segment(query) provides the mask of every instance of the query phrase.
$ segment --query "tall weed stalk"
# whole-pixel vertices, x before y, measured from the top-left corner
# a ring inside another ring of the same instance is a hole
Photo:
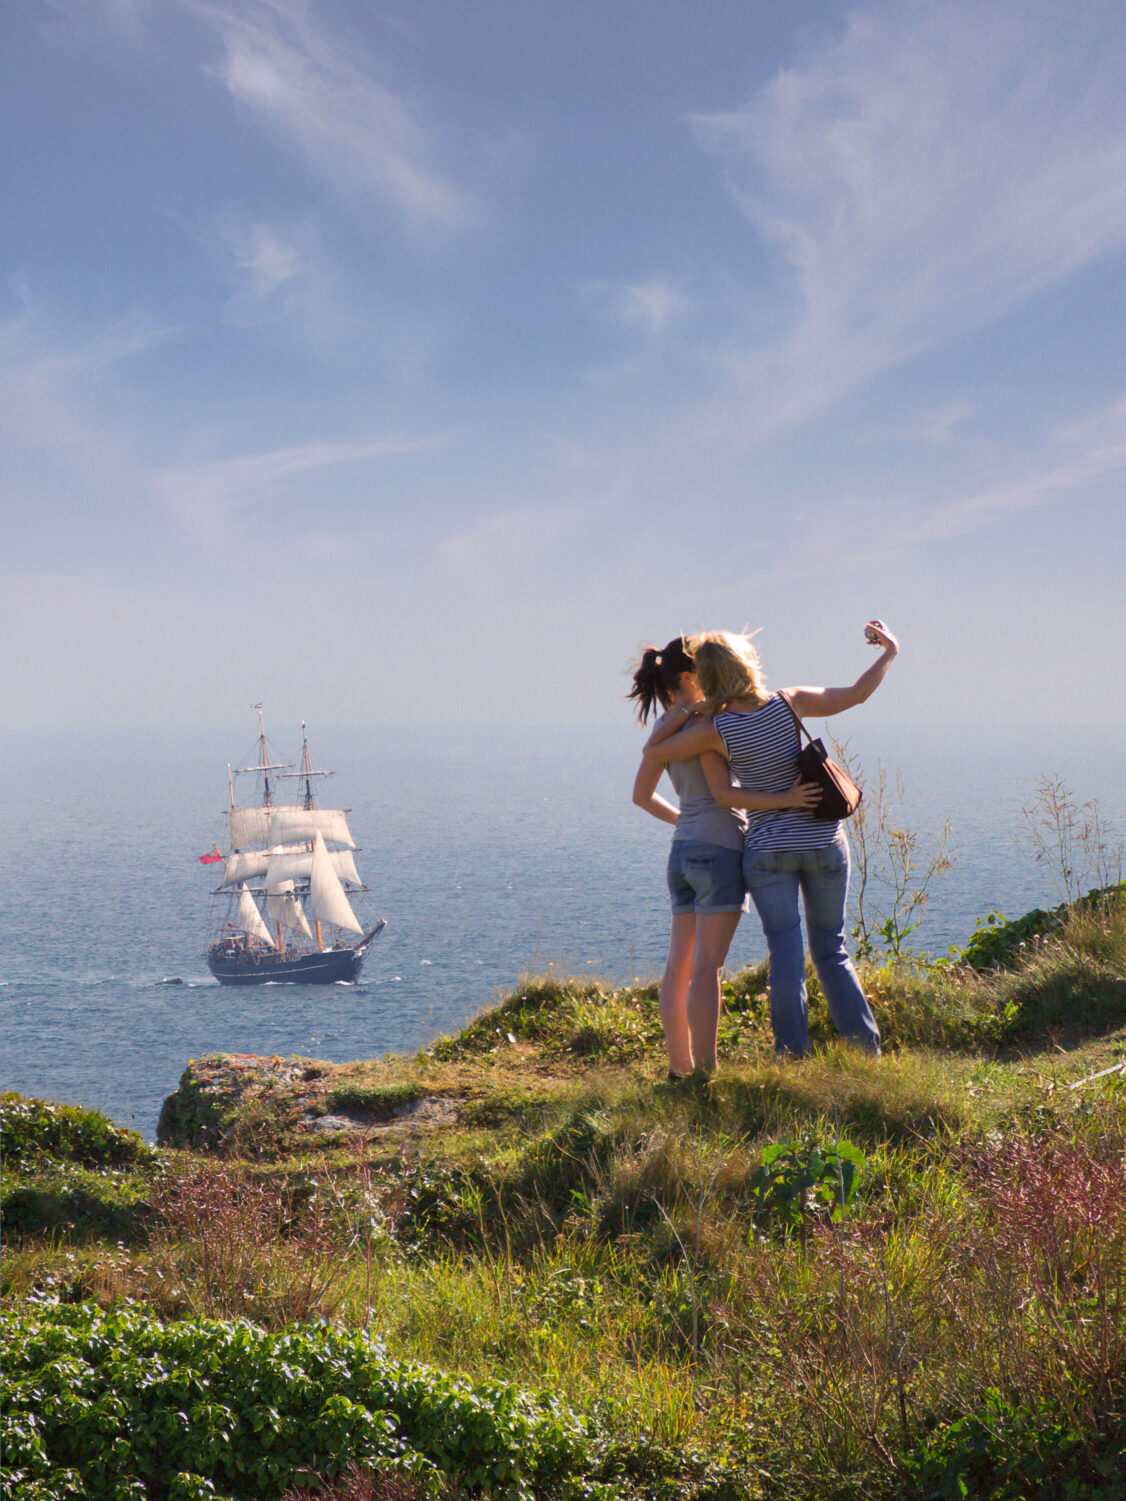
[[[194,1315],[215,1318],[247,1317],[271,1329],[333,1313],[341,1300],[335,1288],[346,1259],[355,1246],[355,1236],[341,1231],[336,1215],[318,1192],[318,1185],[305,1179],[260,1180],[238,1172],[236,1165],[226,1163],[193,1169],[164,1185],[152,1203],[153,1249],[176,1266],[186,1306]]]
[[[1057,775],[1038,777],[1033,802],[1021,809],[1020,824],[1022,842],[1037,864],[1050,871],[1064,900],[1072,904],[1090,887],[1106,888],[1123,882],[1124,844],[1109,830],[1096,798],[1082,803],[1062,779]]]
[[[857,957],[869,961],[881,948],[893,961],[909,957],[912,951],[907,942],[918,929],[935,880],[951,869],[955,858],[949,847],[953,829],[947,821],[930,850],[924,848],[918,832],[902,821],[899,810],[904,798],[904,785],[899,772],[892,783],[886,767],[880,762],[876,778],[866,780],[858,760],[849,753],[848,742],[833,741],[835,757],[864,790],[864,798],[847,826],[853,866],[850,899],[853,935]]]

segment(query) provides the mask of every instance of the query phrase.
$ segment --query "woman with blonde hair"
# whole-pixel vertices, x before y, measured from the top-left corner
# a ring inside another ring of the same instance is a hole
[[[660,765],[698,758],[713,796],[721,806],[748,810],[742,866],[745,883],[763,925],[769,953],[771,1019],[778,1052],[800,1058],[809,1050],[804,948],[799,910],[799,894],[804,905],[809,948],[837,1032],[878,1055],[880,1034],[845,946],[845,909],[849,871],[849,849],[841,823],[813,815],[812,784],[801,783],[796,770],[800,739],[796,717],[834,715],[865,701],[878,688],[898,650],[897,640],[880,620],[871,620],[864,632],[869,643],[882,648],[880,657],[847,688],[800,687],[769,693],[751,638],[716,632],[694,637],[691,644],[704,703],[678,704],[655,729],[644,750],[644,759]]]
[[[642,759],[633,788],[633,803],[675,828],[667,871],[672,910],[669,951],[659,990],[660,1013],[668,1050],[670,1081],[698,1069],[715,1069],[721,972],[745,902],[742,867],[746,815],[741,810],[719,804],[710,792],[698,759],[690,754],[667,763],[658,755]],[[682,724],[702,701],[691,655],[682,636],[660,649],[647,647],[635,669],[629,698],[637,702],[642,724],[658,704],[664,710],[657,722],[658,730],[671,721],[674,728]],[[676,808],[656,791],[663,772],[667,770],[680,804]],[[749,793],[746,806],[761,807],[765,802]]]

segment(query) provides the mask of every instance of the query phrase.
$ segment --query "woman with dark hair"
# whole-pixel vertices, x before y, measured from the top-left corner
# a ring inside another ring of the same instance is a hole
[[[763,924],[769,951],[771,1017],[777,1051],[788,1056],[803,1057],[809,1048],[804,948],[799,913],[799,895],[804,905],[810,952],[837,1032],[878,1055],[880,1034],[845,946],[845,908],[849,871],[849,845],[840,823],[813,815],[816,787],[796,779],[800,738],[795,716],[832,716],[864,701],[877,689],[898,651],[898,641],[880,620],[869,621],[865,639],[882,650],[879,658],[846,688],[800,687],[772,693],[765,686],[757,653],[749,638],[715,631],[691,640],[703,700],[675,705],[656,726],[644,751],[644,760],[658,768],[683,762],[700,763],[711,792],[721,806],[748,810],[743,863],[744,882]]]
[[[716,1064],[721,972],[744,905],[742,858],[746,817],[742,810],[720,806],[709,790],[699,759],[691,755],[666,761],[659,754],[645,755],[638,770],[633,789],[633,802],[656,818],[675,826],[667,873],[672,909],[669,953],[659,989],[660,1013],[669,1055],[670,1080],[698,1069],[713,1070]],[[657,722],[658,731],[671,720],[672,729],[684,723],[702,701],[692,659],[684,638],[677,637],[661,650],[647,646],[634,672],[629,699],[637,702],[642,724],[658,704],[663,711]],[[676,808],[656,791],[663,771],[667,770],[680,804]]]

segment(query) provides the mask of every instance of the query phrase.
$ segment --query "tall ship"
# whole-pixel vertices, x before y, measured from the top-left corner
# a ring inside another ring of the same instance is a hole
[[[228,765],[229,821],[228,853],[217,847],[200,861],[209,866],[223,863],[223,878],[212,894],[218,905],[216,929],[206,955],[209,971],[224,985],[256,985],[272,983],[326,984],[357,981],[369,945],[385,925],[382,918],[365,925],[352,907],[367,891],[355,864],[356,845],[348,825],[347,809],[316,807],[314,784],[333,772],[312,770],[304,722],[299,764],[270,762],[260,705],[258,709],[258,755],[255,764],[235,771]],[[256,788],[253,802],[239,807],[236,801],[235,778],[253,773]],[[279,784],[296,781],[298,800],[276,798]]]

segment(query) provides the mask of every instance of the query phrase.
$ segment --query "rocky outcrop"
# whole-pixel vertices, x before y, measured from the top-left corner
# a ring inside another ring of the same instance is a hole
[[[303,1087],[322,1077],[326,1067],[318,1061],[299,1057],[282,1058],[243,1054],[218,1054],[190,1060],[176,1091],[165,1099],[157,1127],[157,1140],[160,1145],[218,1151],[227,1143],[240,1116],[249,1105],[301,1107],[308,1103]]]
[[[321,1135],[371,1136],[405,1134],[457,1124],[459,1102],[440,1094],[428,1095],[414,1084],[358,1085],[341,1080],[339,1066],[297,1056],[285,1058],[242,1054],[218,1054],[190,1060],[176,1091],[165,1099],[157,1128],[157,1142],[164,1146],[219,1152],[231,1150],[255,1152],[255,1137],[277,1139],[278,1134],[309,1131]]]

